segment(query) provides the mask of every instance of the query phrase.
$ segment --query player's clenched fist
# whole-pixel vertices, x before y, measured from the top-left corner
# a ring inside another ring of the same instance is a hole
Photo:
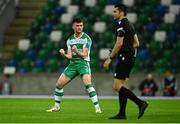
[[[66,54],[65,53],[64,49],[60,49],[59,51],[61,54],[62,55]]]
[[[76,53],[78,51],[76,46],[74,45],[71,49],[72,51]]]

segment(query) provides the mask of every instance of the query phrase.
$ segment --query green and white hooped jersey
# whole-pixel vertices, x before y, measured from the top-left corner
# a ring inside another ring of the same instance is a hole
[[[85,33],[83,32],[81,36],[77,38],[76,36],[75,38],[75,35],[70,36],[67,41],[67,47],[70,48],[71,48],[75,45],[77,47],[78,51],[82,52],[81,51],[84,49],[82,48],[87,48],[89,49],[87,57],[83,58],[85,59],[83,60],[90,61],[90,50],[92,42],[91,38]],[[72,60],[83,59],[81,58],[77,55],[75,55],[77,54],[73,52],[72,55],[72,59],[70,60],[74,61]]]

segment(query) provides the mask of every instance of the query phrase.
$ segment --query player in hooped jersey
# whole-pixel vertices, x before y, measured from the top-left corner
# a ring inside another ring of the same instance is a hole
[[[64,71],[59,78],[56,83],[55,94],[55,105],[50,109],[46,111],[49,112],[59,112],[60,110],[61,101],[63,94],[63,87],[68,83],[74,78],[79,75],[81,76],[82,81],[85,86],[88,93],[94,105],[96,114],[97,113],[101,113],[101,110],[98,101],[97,95],[95,90],[91,82],[91,71],[89,63],[90,59],[90,50],[92,42],[91,38],[84,32],[83,31],[83,20],[82,20],[79,18],[75,18],[72,22],[72,27],[74,31],[74,34],[69,37],[67,41],[67,54],[66,54],[64,49],[60,49],[59,51],[62,56],[70,60],[70,64],[66,67]]]

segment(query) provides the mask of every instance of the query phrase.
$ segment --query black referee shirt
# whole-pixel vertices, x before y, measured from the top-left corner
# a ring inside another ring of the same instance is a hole
[[[130,23],[127,18],[123,18],[120,22],[119,20],[116,26],[116,37],[124,37],[123,44],[118,54],[134,55],[135,53],[135,48],[133,46],[134,36],[135,32],[134,28]]]

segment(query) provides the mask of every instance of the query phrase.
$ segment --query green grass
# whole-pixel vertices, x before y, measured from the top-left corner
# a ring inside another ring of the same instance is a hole
[[[150,104],[148,108],[143,117],[139,120],[137,119],[138,111],[136,105],[129,101],[127,107],[127,115],[128,119],[126,120],[109,120],[108,117],[115,115],[118,111],[118,104],[117,100],[107,99],[99,99],[100,103],[103,113],[101,114],[95,114],[93,105],[89,99],[63,99],[62,105],[61,108],[61,112],[57,113],[47,113],[45,110],[52,106],[54,104],[52,99],[17,99],[13,98],[9,99],[5,98],[1,98],[0,101],[0,122],[18,123],[22,122],[31,123],[37,122],[35,123],[45,123],[43,122],[50,123],[105,123],[140,123],[144,122],[151,123],[155,122],[158,123],[179,123],[180,121],[180,100],[148,100],[149,104]]]

